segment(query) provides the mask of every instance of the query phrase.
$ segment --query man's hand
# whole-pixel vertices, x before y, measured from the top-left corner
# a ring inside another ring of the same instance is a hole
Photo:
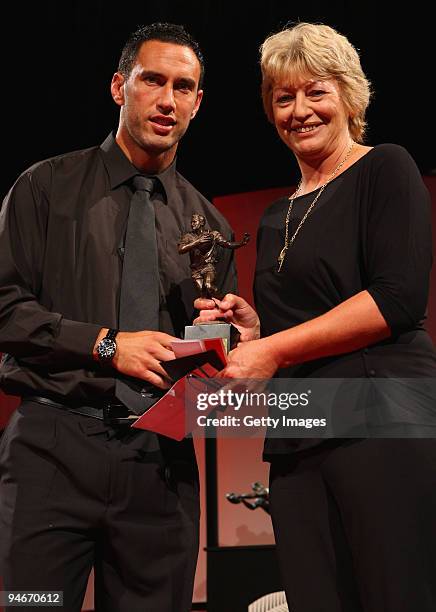
[[[225,320],[233,324],[239,331],[241,335],[241,342],[244,342],[260,338],[260,326],[259,319],[255,310],[242,298],[233,294],[227,294],[221,301],[215,298],[211,299],[197,298],[194,303],[194,307],[200,310],[199,317],[195,319],[194,323],[199,323],[217,320]]]
[[[117,349],[111,365],[123,374],[141,379],[150,383],[161,389],[166,389],[171,386],[166,373],[159,362],[174,359],[175,356],[171,348],[171,342],[178,339],[165,333],[156,331],[141,331],[137,332],[119,332],[116,337]],[[102,329],[98,337],[94,349],[94,355],[96,355],[95,349],[100,340],[106,335],[107,330]]]

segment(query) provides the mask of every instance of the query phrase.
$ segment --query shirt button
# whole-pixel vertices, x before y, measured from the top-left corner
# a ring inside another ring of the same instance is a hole
[[[374,369],[370,369],[372,370],[369,370],[369,374],[371,377],[375,377],[376,375],[376,371]]]

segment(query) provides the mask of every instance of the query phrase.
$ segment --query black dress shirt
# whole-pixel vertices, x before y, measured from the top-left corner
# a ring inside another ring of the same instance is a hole
[[[280,370],[276,376],[287,378],[436,378],[436,354],[431,340],[423,326],[427,304],[432,256],[430,197],[415,163],[405,149],[391,143],[376,146],[329,184],[305,222],[293,245],[289,248],[281,272],[277,272],[277,258],[283,246],[285,235],[285,221],[289,203],[287,198],[282,198],[271,205],[262,218],[258,234],[258,252],[255,281],[255,300],[264,336],[287,329],[322,315],[364,289],[370,293],[392,332],[388,339],[353,352],[315,360]],[[269,439],[265,443],[265,456],[289,452],[316,445],[316,439]],[[295,199],[289,233],[291,237],[316,195],[312,192]]]
[[[0,374],[0,386],[5,392],[18,395],[35,394],[87,403],[113,397],[115,369],[102,367],[93,360],[91,353],[101,327],[117,328],[124,239],[131,196],[131,180],[138,171],[125,156],[110,134],[101,146],[66,154],[37,163],[20,176],[4,201],[0,215],[0,351],[4,352]],[[181,234],[189,230],[193,212],[204,215],[209,226],[231,239],[231,229],[220,213],[186,180],[177,171],[174,163],[158,176],[157,189],[152,198],[155,207],[160,279],[160,330],[181,337],[185,325],[192,323],[195,288],[191,276],[189,255],[179,255],[177,247]],[[224,250],[217,268],[217,284],[223,292],[236,291],[236,279],[232,251]]]

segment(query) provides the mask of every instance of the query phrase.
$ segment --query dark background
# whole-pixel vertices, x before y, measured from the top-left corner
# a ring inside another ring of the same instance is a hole
[[[258,3],[241,1],[106,1],[63,0],[27,4],[17,2],[9,8],[10,16],[2,21],[3,158],[0,189],[3,196],[21,171],[36,161],[50,156],[100,143],[117,123],[118,109],[110,97],[109,84],[126,37],[137,25],[158,20],[182,23],[199,41],[207,60],[204,102],[180,148],[178,165],[183,174],[210,198],[214,196],[292,184],[297,176],[296,164],[265,118],[261,104],[258,47],[267,35],[283,27],[289,20],[322,22],[331,25],[347,36],[360,51],[363,67],[376,92],[368,113],[369,129],[367,143],[393,142],[401,144],[409,150],[423,173],[430,173],[436,166],[435,141],[435,36],[427,2],[412,2],[403,10],[398,4],[333,1],[299,3],[275,0]]]

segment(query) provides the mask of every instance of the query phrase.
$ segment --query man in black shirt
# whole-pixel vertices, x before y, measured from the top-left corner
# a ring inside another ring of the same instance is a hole
[[[203,59],[197,44],[180,25],[154,24],[135,31],[125,45],[111,88],[113,99],[120,108],[120,119],[115,138],[110,134],[101,146],[59,156],[36,164],[20,176],[3,203],[0,219],[0,351],[4,352],[0,374],[0,385],[7,392],[22,396],[23,402],[11,419],[0,445],[0,575],[5,590],[63,590],[64,609],[80,611],[90,569],[95,566],[96,609],[111,611],[185,612],[190,608],[198,545],[198,479],[191,440],[179,443],[128,427],[141,405],[145,411],[169,385],[160,362],[174,358],[171,343],[192,320],[195,291],[191,277],[188,255],[179,255],[176,245],[195,212],[204,215],[209,225],[230,239],[231,231],[224,219],[174,168],[177,146],[202,100]],[[159,272],[159,310],[156,328],[119,331],[119,308],[126,230],[135,175],[154,176],[154,187],[150,197],[154,210]],[[225,251],[216,274],[220,292],[234,291],[236,281],[231,251]],[[116,395],[119,381],[128,385],[136,401],[121,403]]]

